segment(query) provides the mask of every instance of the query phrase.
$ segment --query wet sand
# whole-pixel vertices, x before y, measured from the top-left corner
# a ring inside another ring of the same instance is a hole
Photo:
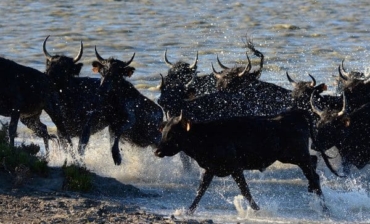
[[[66,191],[62,190],[63,182],[62,172],[60,168],[51,168],[50,174],[46,178],[38,177],[24,177],[19,183],[15,183],[16,177],[5,170],[0,169],[0,223],[214,223],[210,220],[182,220],[170,215],[166,216],[150,213],[142,209],[138,205],[125,203],[125,198],[134,197],[157,197],[157,195],[148,194],[131,185],[126,185],[119,182],[112,178],[93,175],[93,189],[88,193],[81,193]]]

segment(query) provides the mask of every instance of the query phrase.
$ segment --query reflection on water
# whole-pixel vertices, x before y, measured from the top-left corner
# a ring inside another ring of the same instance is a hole
[[[285,76],[286,70],[295,79],[309,80],[308,73],[312,74],[319,82],[326,82],[331,92],[335,92],[334,79],[337,75],[337,66],[345,57],[347,70],[368,70],[370,34],[368,14],[370,7],[367,1],[334,0],[324,1],[286,1],[278,2],[258,0],[245,2],[215,1],[211,2],[197,1],[150,1],[146,0],[132,1],[83,1],[78,3],[71,1],[0,1],[0,12],[3,16],[0,25],[0,36],[1,50],[0,55],[43,71],[45,67],[45,60],[42,50],[42,43],[47,35],[51,35],[48,42],[48,51],[53,54],[64,54],[73,57],[78,53],[80,39],[84,44],[82,76],[99,77],[91,72],[91,62],[95,59],[94,50],[95,44],[103,57],[113,57],[127,61],[135,51],[136,55],[133,66],[137,69],[131,81],[153,100],[160,94],[154,87],[160,82],[159,73],[166,74],[167,68],[163,60],[164,49],[168,49],[168,56],[171,61],[183,60],[191,62],[198,50],[199,54],[198,69],[204,74],[211,73],[211,62],[216,62],[216,53],[228,67],[246,61],[244,44],[245,36],[253,38],[256,48],[265,54],[265,65],[261,79],[291,88]],[[234,183],[228,179],[215,181],[201,202],[195,218],[212,218],[221,222],[332,222],[370,222],[369,190],[363,187],[367,179],[360,176],[367,171],[357,172],[358,176],[351,177],[352,183],[343,185],[343,181],[327,176],[324,170],[321,176],[326,201],[333,214],[333,218],[323,218],[316,209],[313,197],[306,192],[306,183],[301,173],[295,167],[277,166],[265,173],[249,172],[252,192],[263,209],[259,214],[245,208],[239,198],[239,192]],[[93,138],[85,159],[90,168],[102,174],[113,176],[125,182],[133,183],[160,194],[159,198],[145,201],[137,200],[140,205],[150,210],[170,215],[188,206],[194,197],[199,179],[200,170],[196,169],[192,174],[183,174],[177,157],[160,160],[154,157],[151,148],[141,149],[123,146],[124,164],[118,168],[105,158],[110,158],[107,134],[103,131]],[[55,165],[59,164],[62,153],[55,150],[53,156]],[[53,126],[48,117],[43,115],[49,126]],[[253,64],[257,66],[257,58],[253,57]],[[20,132],[26,128],[20,126]],[[287,181],[280,182],[287,176]]]

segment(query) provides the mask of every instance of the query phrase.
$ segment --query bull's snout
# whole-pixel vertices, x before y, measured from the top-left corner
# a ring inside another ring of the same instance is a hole
[[[165,156],[163,152],[159,149],[158,149],[154,152],[157,157],[163,158]]]

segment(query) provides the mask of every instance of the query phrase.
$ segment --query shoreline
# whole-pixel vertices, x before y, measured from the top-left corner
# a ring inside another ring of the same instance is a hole
[[[0,170],[0,223],[159,223],[213,223],[212,219],[203,221],[193,220],[178,220],[172,214],[170,217],[162,215],[150,213],[133,204],[128,204],[113,198],[116,197],[126,198],[131,197],[156,197],[159,195],[150,195],[131,185],[123,184],[113,178],[100,176],[93,173],[93,189],[88,193],[81,193],[62,190],[63,180],[61,168],[52,167],[48,177],[30,177],[20,186],[14,188],[14,178],[4,170]]]

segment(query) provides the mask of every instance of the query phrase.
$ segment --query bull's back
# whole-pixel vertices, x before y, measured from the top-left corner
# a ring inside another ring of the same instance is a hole
[[[370,103],[364,105],[360,108],[351,113],[349,123],[350,126],[345,129],[342,136],[338,136],[338,142],[342,142],[339,146],[341,149],[343,156],[353,164],[360,169],[364,166],[370,162],[370,119],[368,119],[370,116]]]
[[[245,162],[258,161],[266,161],[266,159],[276,160],[285,153],[289,154],[301,149],[302,147],[306,147],[306,143],[308,143],[309,133],[309,128],[304,116],[298,112],[288,116],[284,115],[273,117],[248,117],[232,118],[224,120],[198,124],[190,125],[194,142],[201,142],[194,144],[198,144],[199,148],[208,148],[208,150],[213,147],[219,150],[227,150],[232,146],[237,152],[238,156]]]
[[[100,80],[98,79],[83,77],[79,78],[75,78],[71,79],[67,87],[59,93],[61,103],[63,106],[63,115],[65,118],[65,123],[69,133],[73,136],[77,136],[80,134],[90,112],[94,110],[97,104],[98,90],[100,84]],[[106,127],[106,123],[99,126],[100,122],[99,124],[94,124],[92,128],[92,132],[94,133]]]
[[[48,97],[50,85],[48,80],[46,76],[38,70],[18,64],[12,61],[0,57],[0,99],[1,103],[6,103],[11,107],[20,109],[24,113],[31,113],[36,110],[41,110],[45,104],[44,99]]]

